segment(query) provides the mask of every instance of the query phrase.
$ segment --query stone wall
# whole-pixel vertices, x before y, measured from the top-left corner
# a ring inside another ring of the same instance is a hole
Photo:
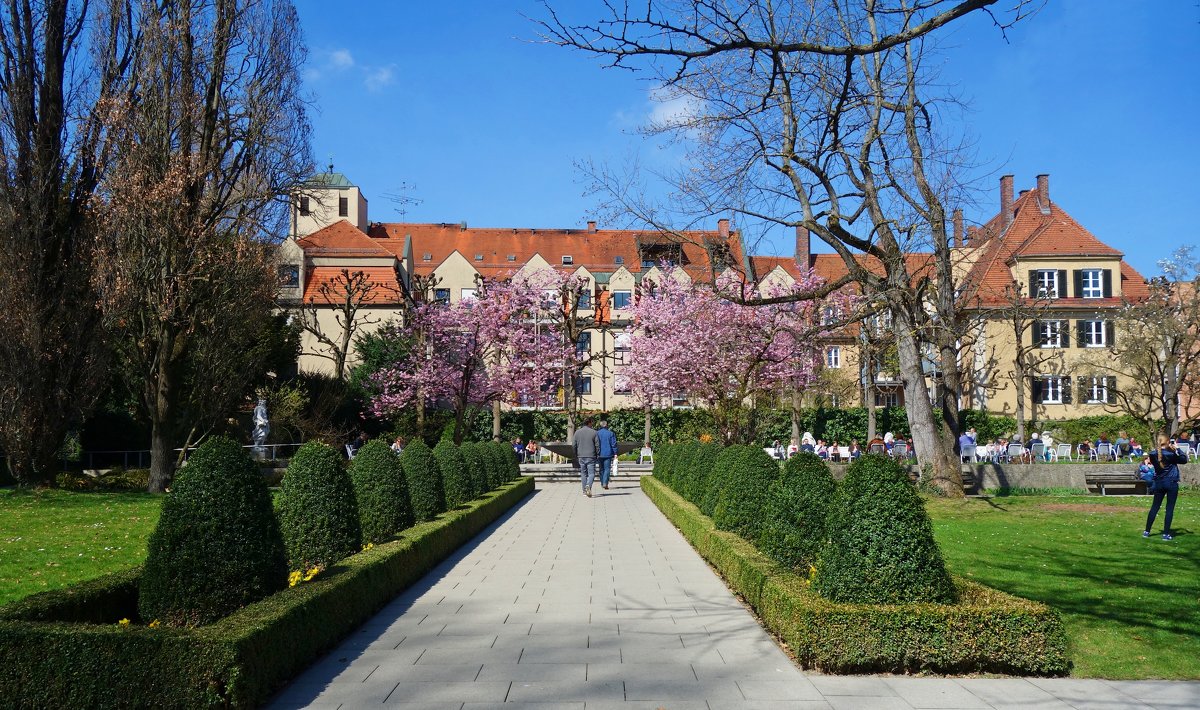
[[[975,482],[971,493],[978,493],[984,489],[1007,488],[1072,488],[1087,491],[1086,477],[1091,473],[1128,472],[1133,477],[1138,466],[1128,463],[1092,464],[997,464],[988,463],[962,467],[964,474],[973,473]],[[1180,467],[1182,481],[1186,484],[1200,487],[1200,461]],[[839,480],[844,477],[847,468],[846,464],[830,464],[835,479]]]

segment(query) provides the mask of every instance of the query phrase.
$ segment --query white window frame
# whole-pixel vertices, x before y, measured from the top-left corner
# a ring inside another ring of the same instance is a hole
[[[1043,376],[1040,378],[1042,383],[1040,404],[1063,404],[1063,384],[1061,376],[1053,375],[1055,376]]]
[[[1087,320],[1083,322],[1083,338],[1084,346],[1090,348],[1100,348],[1107,347],[1107,336],[1106,321],[1100,320]]]
[[[460,302],[468,302],[477,300],[478,296],[478,289],[474,288],[460,288]]]
[[[899,407],[899,392],[895,389],[890,388],[885,390],[876,390],[874,399],[876,407]]]
[[[832,369],[841,369],[840,346],[832,346],[827,348],[826,347],[825,360],[826,367]]]
[[[1056,299],[1060,297],[1058,290],[1058,270],[1037,270],[1037,282],[1033,285],[1034,293],[1036,298]]]
[[[1103,297],[1103,269],[1085,269],[1081,271],[1081,298],[1087,298],[1094,299]]]
[[[585,289],[579,293],[576,303],[578,308],[584,310],[591,310],[593,297],[590,289]]]
[[[632,307],[632,292],[629,290],[614,290],[612,293],[612,306],[614,310],[624,310]],[[626,304],[623,306],[617,304],[618,296],[622,295],[623,293],[626,299]]]
[[[1063,334],[1062,321],[1054,320],[1047,320],[1040,323],[1041,331],[1040,335],[1042,348],[1063,348]]]
[[[631,394],[632,390],[630,385],[628,376],[617,374],[614,378],[614,394],[624,395]]]
[[[593,390],[591,376],[580,376],[576,378],[576,393],[578,396],[591,395]]]
[[[1089,378],[1090,382],[1086,390],[1085,404],[1107,404],[1108,396],[1107,378],[1103,376],[1094,376]]]
[[[447,288],[434,288],[433,295],[434,302],[445,304],[449,304],[451,296],[451,289]],[[444,293],[444,296],[439,295]]]
[[[561,265],[573,265],[573,255],[562,255],[561,260]]]

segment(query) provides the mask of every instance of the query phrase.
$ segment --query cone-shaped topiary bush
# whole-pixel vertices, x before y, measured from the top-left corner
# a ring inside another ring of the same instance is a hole
[[[488,485],[489,489],[495,489],[504,483],[508,475],[508,464],[502,452],[499,448],[500,442],[488,441],[479,445],[487,473]]]
[[[691,464],[695,457],[701,444],[697,441],[689,441],[681,444],[679,454],[673,462],[671,480],[670,484],[673,490],[681,495],[690,486]]]
[[[453,509],[471,500],[475,497],[473,493],[474,483],[471,479],[467,463],[460,450],[451,440],[442,439],[433,450],[441,472],[446,504],[447,509]]]
[[[504,455],[508,468],[507,480],[514,481],[521,477],[520,461],[515,450],[508,443],[503,443]]]
[[[661,445],[655,453],[655,459],[652,471],[653,475],[659,478],[670,487],[671,484],[671,475],[674,462],[678,454],[678,445],[673,443]]]
[[[155,620],[170,626],[193,626],[211,623],[248,604],[287,587],[287,556],[267,487],[255,465],[236,442],[224,437],[211,439],[198,448],[177,476],[171,493],[164,499],[159,521],[148,542],[148,553],[140,580],[138,607],[141,617],[148,622]]]
[[[785,461],[781,477],[771,486],[758,547],[768,556],[785,565],[806,568],[815,563],[819,552],[826,540],[826,517],[835,492],[836,484],[825,461],[813,453],[802,452]]]
[[[820,551],[814,588],[831,601],[854,603],[954,602],[956,590],[947,572],[923,503],[902,467],[891,459],[877,455],[867,455],[852,463],[844,480],[839,484],[827,518],[828,542]]]
[[[711,473],[723,448],[718,442],[700,443],[689,463],[689,471],[687,475],[687,483],[682,493],[685,498],[699,507],[708,488]]]
[[[383,440],[372,440],[359,449],[354,459],[349,463],[348,470],[355,493],[364,542],[377,543],[390,539],[396,532],[412,526],[414,522],[408,490],[398,455]]]
[[[418,522],[431,520],[446,510],[443,483],[438,463],[429,447],[418,438],[406,447],[401,455],[401,463],[409,488],[410,498],[415,518]]]
[[[310,441],[301,446],[292,457],[282,483],[276,506],[281,528],[288,551],[289,565],[293,570],[302,570],[314,566],[330,566],[361,549],[362,535],[354,488],[339,452],[327,445],[317,441]]]
[[[723,448],[719,454],[714,465],[707,478],[701,502],[698,506],[705,515],[712,517],[714,513],[735,462],[742,454],[742,446],[736,444]]]
[[[465,442],[459,447],[467,466],[468,475],[472,485],[473,498],[477,498],[490,490],[487,473],[487,466],[480,443]]]
[[[731,531],[752,542],[759,540],[770,487],[780,476],[779,463],[761,448],[744,445],[725,483],[713,515],[714,523],[718,529]]]

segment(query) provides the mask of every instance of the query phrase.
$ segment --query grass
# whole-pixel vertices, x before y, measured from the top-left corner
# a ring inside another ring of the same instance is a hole
[[[1153,678],[1200,679],[1200,524],[1197,520],[1199,495],[1193,490],[1182,491],[1175,510],[1175,541],[1161,541],[1162,510],[1150,539],[1141,538],[1150,499],[1146,497],[1019,496],[958,500],[930,498],[927,503],[944,556],[952,571],[1004,591],[1049,604],[1062,613],[1070,641],[1075,676],[1120,679]]]
[[[158,519],[162,497],[144,493],[81,493],[51,490],[0,489],[0,605],[34,593],[65,586],[139,564],[146,554],[146,542]]]

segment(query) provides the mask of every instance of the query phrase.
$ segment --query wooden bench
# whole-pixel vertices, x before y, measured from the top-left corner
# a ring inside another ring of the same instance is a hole
[[[1101,495],[1106,495],[1106,486],[1112,486],[1123,488],[1132,488],[1134,493],[1147,494],[1146,483],[1137,477],[1136,472],[1122,470],[1122,471],[1086,473],[1085,479],[1087,486],[1097,486]]]

